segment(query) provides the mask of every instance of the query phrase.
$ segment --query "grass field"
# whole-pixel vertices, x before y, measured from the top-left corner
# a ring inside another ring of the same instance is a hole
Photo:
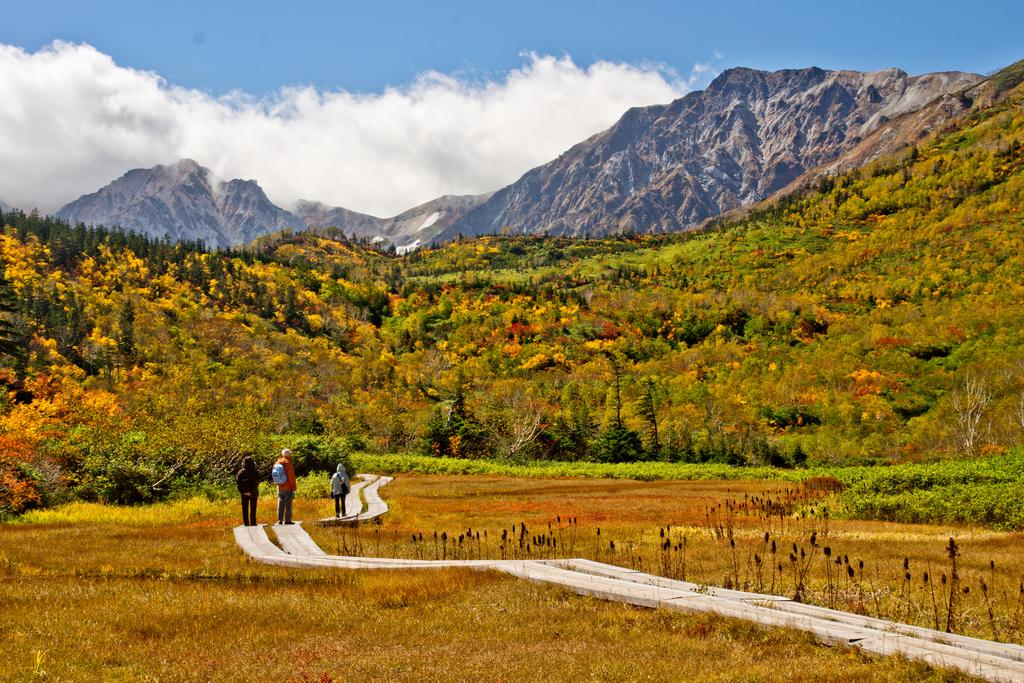
[[[0,526],[0,643],[1,680],[532,680],[824,680],[959,680],[954,676],[895,658],[878,659],[850,650],[818,646],[807,635],[707,616],[654,611],[606,603],[488,573],[449,571],[414,573],[287,570],[248,562],[235,546],[229,529],[236,523],[235,502],[198,500],[135,508],[79,504],[33,514],[25,522]],[[718,584],[732,570],[728,541],[714,538],[704,517],[709,505],[723,506],[786,484],[766,482],[656,482],[403,475],[382,492],[393,508],[382,524],[344,532],[310,529],[326,550],[333,553],[341,543],[367,554],[432,555],[432,544],[411,541],[414,533],[432,539],[435,529],[456,541],[458,533],[488,531],[474,551],[464,539],[462,555],[500,553],[500,529],[526,523],[529,537],[548,533],[563,540],[559,552],[545,545],[530,552],[592,556],[622,564],[639,561],[658,572],[659,529],[671,523],[670,534],[687,534],[691,578]],[[878,565],[880,578],[907,553],[914,571],[924,562],[942,563],[942,545],[949,529],[880,523],[831,522],[820,538]],[[984,572],[989,557],[995,558],[1000,578],[1022,557],[1020,535],[957,528],[966,583]],[[732,534],[740,551],[756,541],[755,519],[735,514]],[[328,513],[330,500],[305,498],[297,501],[297,518],[308,519]],[[778,534],[804,535],[812,522],[793,518]],[[987,620],[968,619],[975,607],[963,607],[964,623],[983,631]],[[264,498],[260,518],[271,522],[270,498]],[[616,553],[603,549],[604,539],[617,540]],[[740,583],[755,580],[740,568]]]
[[[834,478],[842,487],[829,501],[833,516],[917,523],[925,522],[977,525],[1003,530],[1024,531],[1024,498],[1018,494],[1024,484],[1024,450],[1015,449],[1004,455],[943,460],[931,463],[912,463],[890,466],[820,466],[809,468],[739,467],[718,463],[683,463],[652,461],[624,463],[570,462],[537,461],[526,463],[512,463],[483,459],[439,458],[413,454],[353,454],[351,458],[358,471],[450,475],[467,474],[504,476],[519,478],[565,478],[629,479],[641,481],[743,480],[764,480],[797,484],[816,478]]]
[[[385,526],[365,526],[359,530],[310,528],[310,532],[328,552],[426,558],[585,557],[699,583],[781,594],[834,608],[992,639],[1019,642],[1024,638],[1024,534],[957,525],[926,525],[828,518],[827,507],[832,495],[783,481],[629,481],[546,479],[527,481],[498,477],[457,477],[405,474],[384,490],[393,508]],[[954,579],[948,547],[950,537],[956,538],[957,562]]]

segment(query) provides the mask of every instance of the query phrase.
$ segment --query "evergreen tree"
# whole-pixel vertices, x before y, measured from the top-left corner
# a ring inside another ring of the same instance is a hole
[[[301,320],[301,315],[298,305],[296,288],[290,284],[285,292],[285,296],[283,304],[283,317],[285,326],[296,326]]]
[[[622,406],[621,387],[622,379],[624,372],[620,358],[613,354],[608,354],[609,361],[613,377],[614,402],[615,414],[614,425],[618,428],[623,427],[621,412]]]
[[[639,435],[625,426],[622,416],[622,384],[624,373],[622,358],[613,354],[608,354],[613,380],[612,388],[615,413],[614,420],[601,434],[595,444],[595,450],[599,459],[606,462],[630,462],[643,459],[644,454],[642,441]]]
[[[118,353],[126,364],[130,364],[134,361],[136,354],[134,331],[135,315],[134,307],[130,299],[126,299],[122,307],[119,318],[119,328],[117,342]]]
[[[448,410],[438,409],[426,426],[424,444],[427,454],[441,456],[470,457],[479,457],[487,455],[485,430],[468,408],[465,389],[466,380],[460,371],[456,379],[456,386]]]
[[[28,335],[24,320],[19,315],[16,296],[10,283],[7,279],[4,270],[0,267],[0,357],[4,366],[13,367],[19,377],[23,375],[27,364],[27,355]]]
[[[658,394],[659,389],[653,378],[647,377],[641,383],[641,392],[637,404],[637,411],[640,415],[647,422],[650,433],[649,451],[656,456],[661,453],[661,445],[659,437],[657,412],[660,402]]]
[[[790,459],[794,466],[799,467],[806,467],[807,455],[799,442],[794,446],[794,448]]]
[[[602,432],[595,444],[595,450],[599,460],[605,462],[634,462],[643,459],[644,453],[643,445],[639,435],[634,431],[620,424],[612,424]]]

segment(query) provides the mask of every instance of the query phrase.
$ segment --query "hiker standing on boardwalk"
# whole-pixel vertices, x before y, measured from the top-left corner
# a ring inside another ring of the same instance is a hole
[[[292,451],[286,447],[272,469],[272,480],[278,487],[278,524],[293,524],[292,517],[292,511],[293,501],[296,489],[296,477],[291,458]]]
[[[338,463],[337,470],[331,477],[331,493],[335,503],[336,514],[336,518],[346,515],[345,506],[345,499],[350,490],[350,480],[343,463]]]
[[[242,461],[242,465],[236,475],[236,485],[241,496],[243,526],[256,526],[256,513],[258,497],[259,478],[253,458],[249,456],[245,456]]]

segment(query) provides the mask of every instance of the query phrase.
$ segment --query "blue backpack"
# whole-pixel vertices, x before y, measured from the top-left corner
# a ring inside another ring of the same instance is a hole
[[[272,469],[271,474],[272,481],[276,485],[282,485],[287,483],[288,479],[286,469],[282,463],[275,463]]]

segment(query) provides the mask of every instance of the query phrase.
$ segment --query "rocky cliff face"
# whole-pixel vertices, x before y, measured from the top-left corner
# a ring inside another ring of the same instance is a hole
[[[611,128],[573,147],[554,161],[534,169],[452,224],[439,238],[505,232],[596,236],[631,230],[653,232],[683,230],[724,211],[758,202],[792,183],[804,173],[838,158],[892,119],[918,109],[945,94],[958,91],[980,80],[979,76],[955,72],[912,76],[896,69],[865,73],[814,68],[768,72],[739,68],[723,72],[706,90],[691,93],[667,105],[631,109]]]
[[[172,241],[202,241],[212,247],[225,247],[241,245],[261,236],[286,228],[302,230],[306,227],[301,219],[273,204],[254,180],[213,181],[209,170],[190,160],[183,160],[175,164],[131,171],[92,194],[84,195],[60,209],[56,215],[71,222],[81,222],[92,225],[118,226],[125,229]]]
[[[812,184],[826,175],[837,175],[872,162],[897,152],[906,146],[916,144],[949,122],[964,115],[973,109],[991,106],[1015,86],[1024,80],[1024,59],[980,81],[972,81],[957,90],[942,94],[929,101],[925,105],[896,116],[885,122],[835,159],[810,169],[778,193],[783,194]]]

